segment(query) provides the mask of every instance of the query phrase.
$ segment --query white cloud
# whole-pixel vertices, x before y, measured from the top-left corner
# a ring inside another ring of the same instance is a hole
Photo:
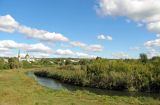
[[[0,50],[0,57],[13,57],[15,55],[13,53],[8,51],[9,52],[1,52]]]
[[[160,33],[160,21],[156,22],[152,22],[147,25],[148,30],[151,30],[149,31]]]
[[[7,16],[0,16],[0,31],[5,32],[9,32],[10,33],[15,31],[18,26],[18,23],[9,15],[5,15]]]
[[[47,58],[51,55],[50,54],[38,52],[39,53],[32,53],[31,56],[38,58]]]
[[[98,7],[97,5],[97,10],[98,14],[105,16],[120,16],[127,17],[127,18],[132,20],[138,23],[139,25],[137,26],[142,26],[143,24],[147,25],[148,30],[151,31],[155,32],[160,33],[160,0],[99,0]]]
[[[60,55],[67,56],[74,55],[74,54],[70,49],[62,50],[64,49],[60,49],[56,50],[55,54]]]
[[[137,51],[140,50],[140,47],[130,47],[129,50]]]
[[[117,53],[113,53],[112,56],[114,59],[126,59],[130,58],[129,55],[123,52],[119,52]]]
[[[76,52],[76,54],[75,55],[79,58],[96,58],[98,56],[93,55],[85,54],[87,53]]]
[[[33,28],[20,24],[18,24],[18,23],[12,16],[8,15],[4,16],[0,16],[0,31],[5,32],[15,32],[15,31],[23,34],[30,38],[34,38],[40,40],[45,41],[58,42],[56,41],[60,42],[58,41],[62,42],[66,42],[70,40],[69,39],[62,35],[63,34],[52,32],[50,32],[43,30]]]
[[[57,41],[65,42],[69,41],[68,38],[64,37],[62,34],[53,32],[49,32],[44,30],[40,30],[24,26],[20,26],[18,29],[18,33],[19,32],[26,35],[28,36],[26,37],[38,39],[44,41],[58,42]]]
[[[84,48],[84,49],[88,51],[99,52],[103,51],[103,46],[96,44],[92,45],[89,45]]]
[[[80,47],[83,48],[87,46],[86,44],[78,41],[73,41],[75,42],[70,42],[71,45],[76,47]]]
[[[86,54],[87,53],[78,52],[74,52],[69,49],[64,49],[66,50],[60,49],[58,49],[58,51],[57,49],[55,53],[54,51],[54,54],[62,57],[72,57],[85,58],[94,58],[97,56]]]
[[[13,55],[13,52],[9,51],[11,50],[7,48],[0,48],[0,57],[13,57],[14,53]]]
[[[0,48],[0,52],[5,52],[10,50],[7,48]]]
[[[5,50],[10,49],[20,49],[30,52],[36,52],[51,53],[52,52],[51,48],[50,48],[46,46],[41,43],[34,44],[30,44],[18,43],[12,40],[3,40],[1,41],[0,42],[0,49],[4,49],[2,50],[7,49]]]
[[[146,47],[148,51],[147,50],[147,55],[150,59],[151,58],[155,56],[160,56],[160,52],[155,49],[160,48],[160,38],[157,39],[148,41],[144,43],[145,48]]]
[[[160,20],[160,8],[159,4],[160,6],[160,1],[158,0],[100,0],[100,1],[97,8],[97,12],[101,14],[101,15],[108,16],[123,16],[128,17],[133,20],[136,21],[140,21],[144,22],[155,21]]]
[[[155,56],[160,56],[160,51],[159,53],[156,49],[150,48],[149,48],[147,52],[148,59],[149,58],[151,58]]]
[[[93,44],[89,45],[78,41],[74,41],[69,43],[71,44],[71,45],[75,47],[80,47],[81,49],[93,52],[99,52],[103,51],[103,46],[102,46],[98,44]]]
[[[50,54],[39,52],[28,52],[30,53],[21,52],[20,55],[23,59],[26,55],[27,54],[29,54],[30,58],[47,58],[51,55]],[[14,54],[12,57],[15,56],[13,57],[17,57],[18,54]]]
[[[146,42],[144,45],[146,47],[150,47],[151,48],[156,47],[160,47],[160,39],[154,39],[156,40],[151,40]]]
[[[102,40],[106,40],[111,41],[112,39],[112,37],[108,35],[106,36],[102,34],[103,35],[99,35],[98,34],[97,39]]]
[[[0,32],[8,32],[10,33],[17,32],[25,35],[26,37],[31,38],[37,39],[42,41],[53,42],[67,42],[70,40],[61,34],[53,32],[49,32],[45,30],[38,29],[29,27],[19,23],[11,16],[10,15],[6,15],[4,16],[0,16]],[[0,42],[0,51],[5,50],[16,49],[20,49],[29,52],[37,52],[37,56],[39,52],[39,55],[49,56],[44,54],[45,53],[49,54],[53,53],[52,49],[42,44],[43,43],[32,44],[18,43],[14,41],[10,40],[3,40],[1,41]],[[103,50],[103,46],[95,44],[91,45],[88,45],[84,43],[77,41],[72,41],[74,42],[70,42],[69,44],[75,47],[80,47],[84,50],[95,52],[99,52]],[[68,49],[66,50],[58,49],[55,53],[58,55],[68,55],[72,56],[72,55],[80,57],[80,56],[87,57],[87,56],[90,57],[92,56],[84,53],[76,52],[72,52],[72,51]],[[111,38],[111,37],[107,37],[109,41]]]

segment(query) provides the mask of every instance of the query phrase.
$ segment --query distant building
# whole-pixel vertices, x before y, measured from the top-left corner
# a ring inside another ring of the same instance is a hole
[[[28,61],[29,62],[33,61],[34,63],[35,59],[34,57],[29,57],[31,56],[27,53],[25,56],[21,56],[20,51],[19,49],[18,56],[18,60],[21,61]]]

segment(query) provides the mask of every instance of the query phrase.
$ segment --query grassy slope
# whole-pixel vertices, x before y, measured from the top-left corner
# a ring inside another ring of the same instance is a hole
[[[151,98],[141,97],[136,97],[138,98],[132,97],[112,96],[101,96],[86,92],[81,91],[71,92],[64,90],[58,91],[54,91],[47,88],[45,88],[37,84],[37,82],[32,79],[25,74],[26,70],[9,70],[7,71],[0,71],[0,105],[131,105],[160,105],[160,100],[155,100]]]

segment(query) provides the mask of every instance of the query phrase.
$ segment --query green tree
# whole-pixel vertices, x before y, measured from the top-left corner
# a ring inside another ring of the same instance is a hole
[[[5,63],[3,58],[0,58],[0,69],[4,69],[4,67]]]
[[[32,63],[29,62],[24,60],[23,62],[22,60],[23,68],[31,68],[32,67]]]
[[[147,63],[148,59],[147,55],[145,53],[141,53],[140,56],[140,58],[141,62],[146,63]]]
[[[22,67],[22,65],[17,58],[10,58],[9,57],[8,62],[10,69],[16,69]]]
[[[65,64],[66,65],[70,65],[71,63],[72,62],[68,59],[66,59]]]

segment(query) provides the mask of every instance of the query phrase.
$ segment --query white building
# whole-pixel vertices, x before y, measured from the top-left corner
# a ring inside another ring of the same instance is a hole
[[[30,62],[33,61],[34,63],[35,59],[34,57],[29,57],[31,56],[27,53],[24,57],[24,54],[23,57],[20,53],[20,51],[19,49],[18,56],[19,61],[26,61]]]

